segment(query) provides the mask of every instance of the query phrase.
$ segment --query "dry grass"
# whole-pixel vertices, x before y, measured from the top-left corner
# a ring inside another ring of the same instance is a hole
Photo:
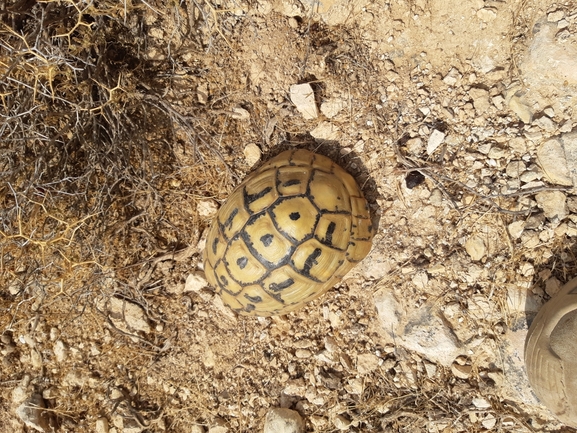
[[[49,0],[33,2],[11,0],[0,6],[0,332],[13,340],[30,336],[48,342],[37,369],[28,355],[12,356],[0,376],[0,410],[12,411],[9,391],[28,377],[37,392],[66,385],[50,408],[63,431],[90,431],[96,418],[117,416],[149,431],[188,431],[192,423],[208,425],[227,412],[226,424],[234,431],[250,431],[260,425],[266,408],[277,403],[285,385],[278,377],[290,370],[290,380],[355,379],[354,372],[319,370],[307,360],[293,360],[291,343],[305,337],[321,342],[328,331],[318,319],[321,300],[297,320],[227,322],[225,317],[211,315],[208,291],[173,299],[166,288],[178,286],[199,261],[198,243],[207,224],[195,211],[198,200],[222,200],[248,169],[240,156],[246,143],[257,142],[265,153],[278,153],[277,144],[285,140],[298,144],[309,143],[286,98],[267,99],[247,90],[247,72],[236,68],[233,54],[244,49],[234,25],[253,35],[254,18],[242,17],[242,4],[204,1],[113,1]],[[492,409],[476,415],[471,410],[471,398],[491,385],[477,370],[469,381],[459,381],[443,368],[433,380],[425,374],[422,358],[394,352],[382,355],[392,366],[366,376],[362,394],[327,396],[326,409],[299,408],[332,420],[343,412],[358,431],[483,431],[474,420],[491,412],[498,416],[497,431],[533,431],[521,409],[491,399]],[[322,96],[325,83],[303,73],[313,54],[323,53],[329,76],[350,95],[346,113],[351,138],[378,101],[379,71],[360,30],[345,30],[308,23],[295,42],[298,62],[282,71],[296,81],[313,81]],[[408,160],[379,141],[388,163],[372,169],[381,177],[391,174],[397,162],[402,171],[420,170],[454,202],[469,194],[473,203],[461,209],[471,226],[488,213],[487,224],[505,238],[505,225],[528,210],[517,206],[517,198],[474,191],[430,161]],[[137,335],[119,327],[101,307],[112,296],[141,306],[152,326],[151,333]],[[334,304],[344,312],[343,329],[355,329],[354,337],[336,336],[340,347],[360,352],[382,350],[368,336],[357,334],[358,321],[348,299],[336,291]],[[375,116],[374,132],[402,135],[398,113],[412,120],[414,106],[403,98]],[[564,259],[538,265],[537,272],[549,270],[562,281],[575,273],[575,257],[560,244]],[[53,341],[61,338],[71,345],[67,359],[54,364]],[[380,194],[363,167],[356,168],[373,202]],[[248,123],[233,122],[230,110],[241,105],[252,114]],[[210,347],[225,360],[224,366],[207,366],[205,347]],[[242,410],[252,407],[260,419],[248,419]],[[206,87],[211,91],[208,104],[198,96]],[[522,259],[512,248],[509,260],[516,263]],[[317,431],[334,431],[331,423],[318,426]],[[370,322],[377,318],[364,300]],[[399,268],[388,276],[391,280],[402,275]],[[328,143],[322,150],[338,154]],[[165,33],[152,38],[152,29]]]

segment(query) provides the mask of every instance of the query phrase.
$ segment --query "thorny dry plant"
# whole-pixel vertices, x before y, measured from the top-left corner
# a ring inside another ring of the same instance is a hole
[[[222,198],[240,176],[233,170],[243,163],[229,164],[240,151],[234,144],[234,127],[225,117],[240,85],[231,77],[215,81],[213,101],[205,108],[187,94],[187,104],[182,104],[180,96],[196,86],[196,78],[205,74],[206,53],[225,53],[238,48],[227,30],[234,17],[234,1],[228,8],[203,0],[181,2],[137,1],[46,0],[35,2],[10,0],[0,5],[0,289],[0,330],[33,329],[43,313],[57,324],[99,317],[98,300],[113,297],[135,301],[157,323],[162,323],[161,314],[148,307],[148,298],[163,284],[153,278],[154,267],[170,257],[190,258],[185,247],[197,244],[205,222],[196,215],[195,202],[206,197]],[[469,405],[467,391],[444,389],[450,373],[445,370],[436,381],[423,379],[416,386],[394,383],[390,377],[369,377],[364,395],[348,408],[358,422],[379,420],[383,431],[414,431],[447,416],[447,432]],[[157,432],[163,429],[157,422],[166,411],[175,425],[179,423],[179,411],[194,411],[198,419],[208,420],[216,408],[197,382],[198,394],[184,408],[169,408],[170,393],[157,399],[161,404],[142,399],[143,379],[180,335],[152,334],[148,340],[138,339],[119,329],[106,317],[115,336],[104,343],[101,351],[111,353],[126,342],[126,357],[119,369],[132,388],[128,390],[106,382],[107,414],[120,413]],[[291,119],[278,124],[267,118],[266,103],[254,103],[254,137],[269,151],[279,137],[296,136]],[[371,59],[352,55],[365,43],[359,35],[352,34],[327,57],[328,69],[335,74],[354,65],[373,74]],[[160,49],[168,57],[155,61],[144,54],[152,43],[146,15],[170,14],[177,25]],[[65,422],[99,417],[98,407],[78,408],[82,392],[76,388],[77,393],[59,401],[60,406],[50,409]],[[440,185],[451,191],[452,180],[438,176],[432,167],[411,160],[404,168],[430,171]],[[511,426],[529,431],[516,408],[499,408],[510,417]],[[317,25],[303,34],[314,47],[325,31]],[[195,54],[187,64],[178,57],[185,51]],[[20,372],[4,382],[12,384],[22,379]],[[243,328],[227,334],[240,340]],[[356,78],[345,77],[343,88],[353,84]],[[242,387],[255,386],[252,376]],[[188,314],[189,306],[175,313]],[[0,397],[0,408],[8,405]]]

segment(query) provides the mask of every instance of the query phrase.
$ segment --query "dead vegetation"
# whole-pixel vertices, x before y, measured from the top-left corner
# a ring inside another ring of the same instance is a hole
[[[438,84],[418,61],[406,67],[406,88],[388,59],[381,59],[361,30],[271,15],[268,22],[261,17],[261,4],[205,1],[8,1],[0,6],[0,328],[3,352],[0,380],[0,423],[20,432],[21,423],[13,414],[17,391],[42,393],[59,431],[93,431],[97,418],[108,418],[118,431],[190,431],[192,425],[225,426],[232,431],[257,431],[268,408],[281,405],[297,408],[306,417],[310,431],[335,432],[335,419],[349,423],[350,431],[418,432],[487,431],[539,431],[521,406],[495,397],[487,368],[474,365],[470,380],[459,379],[439,365],[432,376],[423,357],[382,344],[374,308],[367,296],[385,282],[402,286],[405,269],[433,260],[461,261],[459,238],[471,233],[496,234],[509,248],[495,267],[507,282],[515,282],[518,263],[531,260],[543,282],[553,274],[563,280],[574,273],[572,250],[557,239],[546,245],[564,258],[527,257],[516,249],[505,228],[515,218],[523,218],[532,202],[466,184],[465,168],[453,162],[462,160],[468,146],[459,143],[435,160],[407,159],[402,136],[440,128],[438,119],[421,115],[415,107],[437,103],[444,95],[422,93]],[[443,217],[443,239],[419,232],[410,220],[413,204],[408,202],[395,227],[384,226],[381,247],[401,262],[380,282],[353,278],[297,315],[260,321],[234,317],[219,308],[210,290],[182,293],[187,274],[199,266],[203,231],[209,221],[195,209],[201,200],[222,200],[249,169],[242,155],[245,144],[257,143],[266,157],[288,144],[318,148],[343,162],[362,182],[372,203],[384,213],[403,197],[401,181],[409,171],[421,170],[451,203]],[[322,101],[337,91],[347,105],[338,119],[343,136],[339,149],[334,142],[314,142],[286,96],[287,82],[312,82]],[[442,292],[406,291],[407,303],[460,302],[472,294],[494,294],[488,282],[467,282],[463,276],[444,275]],[[349,354],[378,353],[381,367],[359,375]],[[130,303],[146,313],[144,331],[122,325]],[[302,346],[314,353],[328,351],[329,365],[294,355]],[[504,325],[501,318],[484,323],[496,340]],[[471,407],[475,395],[484,395],[491,406],[478,410]],[[474,111],[448,130],[466,136],[458,127],[474,120]],[[238,120],[238,107],[249,113],[249,121]],[[397,37],[402,30],[395,20],[390,31]],[[318,64],[325,63],[327,78],[321,79]],[[501,303],[507,297],[502,287],[496,289]],[[119,310],[106,303],[118,299]],[[451,94],[453,102],[467,97]],[[496,423],[482,424],[491,415]],[[480,322],[468,317],[472,328]]]

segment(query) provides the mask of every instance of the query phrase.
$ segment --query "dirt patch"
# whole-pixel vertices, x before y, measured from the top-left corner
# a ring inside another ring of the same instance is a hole
[[[34,394],[42,395],[47,411],[43,420],[58,431],[189,432],[196,425],[211,431],[249,432],[261,429],[268,409],[287,406],[303,415],[307,431],[573,431],[553,420],[522,382],[522,365],[513,348],[522,346],[521,331],[539,305],[575,274],[576,202],[571,133],[576,121],[572,67],[577,11],[574,3],[458,1],[368,2],[343,1],[169,2],[55,1],[8,3],[0,7],[0,137],[0,354],[0,423],[13,432],[27,431],[16,409]],[[303,309],[281,317],[253,319],[232,315],[209,287],[191,289],[189,275],[201,271],[204,236],[212,214],[260,157],[262,161],[290,147],[304,147],[328,155],[355,176],[368,198],[378,229],[371,254],[332,290]],[[292,84],[311,84],[320,114],[306,120],[289,99]],[[562,178],[547,174],[547,167],[567,164]],[[446,353],[427,346],[425,341],[443,342]]]

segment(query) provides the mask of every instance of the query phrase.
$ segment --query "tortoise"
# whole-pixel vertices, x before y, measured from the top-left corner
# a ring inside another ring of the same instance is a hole
[[[204,254],[204,268],[207,280],[216,290],[225,304],[241,315],[265,316],[281,315],[291,311],[320,296],[332,287],[370,252],[374,231],[367,202],[353,177],[329,158],[303,149],[282,152],[247,176],[231,194],[219,210],[208,232]]]
[[[541,308],[529,328],[525,344],[525,365],[530,384],[540,401],[552,411],[560,421],[577,429],[577,278],[574,278],[563,286],[558,293]]]

